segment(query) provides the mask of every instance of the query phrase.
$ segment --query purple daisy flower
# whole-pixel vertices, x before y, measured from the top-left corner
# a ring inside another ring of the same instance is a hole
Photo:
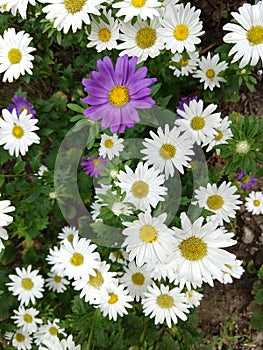
[[[129,60],[127,55],[117,58],[115,69],[114,68],[111,59],[107,56],[97,62],[98,71],[91,71],[89,79],[83,79],[84,90],[90,95],[85,98],[82,101],[90,106],[84,111],[84,115],[89,117],[92,121],[101,119],[101,126],[104,128],[110,127],[110,131],[114,133],[118,132],[122,133],[125,129],[134,127],[134,123],[140,121],[137,109],[150,109],[155,102],[149,95],[153,92],[149,87],[156,82],[157,78],[145,78],[147,73],[147,69],[144,65],[136,71],[137,57],[133,57]]]
[[[179,100],[179,104],[176,108],[176,110],[179,110],[184,111],[184,104],[185,104],[189,105],[190,101],[195,100],[197,101],[198,100],[198,96],[195,96],[191,97],[185,97],[181,98],[180,102]],[[178,117],[179,119],[183,119],[182,118],[179,114]]]
[[[34,105],[28,102],[27,101],[26,97],[22,96],[15,95],[11,100],[12,100],[13,104],[9,105],[7,109],[10,113],[15,108],[18,115],[24,110],[28,111],[27,112],[27,114],[31,114],[32,115],[31,119],[35,119],[35,116],[36,112],[34,109]]]
[[[98,157],[96,156],[89,159],[87,154],[83,159],[84,160],[81,164],[82,167],[86,174],[96,178],[100,175],[100,173],[104,171],[104,168],[102,167],[108,167],[107,160],[101,157]]]
[[[250,189],[254,187],[254,184],[258,182],[258,179],[256,178],[252,175],[247,175],[244,171],[240,171],[242,172],[239,172],[236,178],[239,180],[240,180],[241,186],[244,189]]]

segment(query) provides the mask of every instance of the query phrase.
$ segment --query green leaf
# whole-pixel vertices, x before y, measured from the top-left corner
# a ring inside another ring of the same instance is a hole
[[[70,103],[68,104],[67,105],[67,106],[70,110],[83,114],[84,110],[84,108],[76,104]]]
[[[255,297],[255,303],[259,305],[263,305],[263,289],[260,289],[256,292]]]
[[[26,163],[22,160],[20,156],[17,159],[16,163],[14,167],[14,172],[15,174],[19,174],[23,172],[25,169]]]
[[[252,328],[258,331],[262,332],[263,330],[263,312],[255,312],[252,317],[249,323]]]

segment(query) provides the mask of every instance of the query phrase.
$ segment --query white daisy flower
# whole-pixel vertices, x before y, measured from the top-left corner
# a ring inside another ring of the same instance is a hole
[[[54,319],[54,321],[47,320],[47,323],[43,325],[42,324],[34,334],[35,343],[38,345],[47,340],[56,341],[55,339],[57,339],[59,340],[58,334],[62,334],[62,335],[66,336],[66,333],[64,332],[64,328],[60,328],[60,327],[57,323],[61,322],[60,321],[59,319]]]
[[[29,308],[25,309],[25,307],[21,305],[22,306],[19,306],[18,310],[14,310],[15,315],[11,316],[11,319],[14,319],[14,323],[24,331],[29,333],[30,334],[35,332],[40,324],[42,324],[43,321],[39,318],[35,317],[39,314],[39,311],[34,308]]]
[[[111,211],[115,214],[113,215],[120,216],[121,214],[125,215],[129,215],[133,213],[130,206],[129,205],[122,202],[115,202],[111,207]]]
[[[213,104],[209,104],[204,110],[204,104],[202,100],[197,101],[193,100],[189,102],[189,105],[184,104],[184,110],[177,109],[177,114],[183,118],[175,120],[175,125],[179,126],[181,131],[184,131],[186,136],[191,139],[192,138],[198,145],[202,145],[204,146],[209,143],[212,138],[217,134],[217,130],[220,126],[221,122],[220,113],[212,113],[217,109],[217,105]]]
[[[16,349],[21,350],[30,350],[32,347],[31,342],[32,344],[32,339],[30,335],[25,331],[21,329],[17,329],[15,333],[11,332],[7,332],[5,335],[5,338],[9,340],[12,340],[12,344]]]
[[[120,278],[120,282],[128,289],[130,294],[134,297],[136,301],[139,301],[143,295],[143,293],[147,291],[147,287],[153,283],[152,279],[150,278],[150,274],[149,272],[145,270],[144,266],[140,267],[136,266],[135,262],[134,261],[130,263],[129,263],[127,267],[123,266],[124,271],[124,275]]]
[[[108,316],[109,320],[113,319],[113,321],[116,321],[119,314],[122,317],[128,313],[127,308],[132,308],[131,301],[133,301],[133,297],[129,293],[127,289],[124,289],[124,285],[118,284],[120,285],[111,284],[105,288],[101,294],[99,299],[96,299],[95,304],[98,305],[104,317]]]
[[[0,254],[2,250],[6,248],[5,247],[2,241],[2,240],[6,240],[8,239],[8,235],[6,230],[2,227],[0,227]]]
[[[194,78],[200,78],[200,83],[204,83],[204,87],[205,91],[208,87],[211,91],[216,87],[220,87],[220,82],[228,82],[223,78],[218,75],[227,68],[228,64],[224,61],[219,62],[220,59],[219,54],[215,54],[212,58],[210,53],[211,52],[209,52],[206,59],[203,55],[199,60],[199,69],[196,70],[193,75]]]
[[[225,269],[222,269],[222,272],[221,276],[218,276],[216,277],[220,282],[225,284],[234,282],[232,277],[237,278],[239,279],[245,271],[243,267],[241,266],[243,262],[239,260],[235,259],[234,258],[232,262],[225,265]]]
[[[173,54],[177,52],[181,53],[185,50],[189,52],[193,52],[197,50],[195,46],[201,42],[199,36],[205,33],[202,30],[202,22],[199,18],[201,10],[196,10],[194,5],[192,8],[190,3],[187,3],[185,6],[182,4],[174,6],[170,6],[168,11],[166,11],[164,17],[161,21],[162,27],[160,30],[161,39],[165,44],[167,50],[171,50]]]
[[[31,301],[33,305],[36,303],[36,299],[44,297],[42,293],[44,290],[43,286],[44,284],[44,280],[42,276],[38,275],[38,270],[31,271],[32,266],[30,265],[26,268],[23,267],[21,270],[18,266],[15,270],[17,275],[9,275],[9,278],[13,281],[6,284],[8,286],[8,290],[11,291],[14,296],[18,296],[18,301],[20,301],[21,305],[25,304],[26,307]]]
[[[124,147],[123,143],[124,139],[120,138],[119,139],[117,134],[112,135],[112,136],[105,134],[101,135],[101,139],[99,151],[99,155],[103,157],[104,158],[108,157],[111,161],[113,157],[119,156],[120,152],[122,151]]]
[[[129,166],[125,165],[125,172],[121,170],[117,176],[118,182],[115,184],[120,187],[122,193],[126,191],[125,201],[133,203],[137,209],[146,210],[151,210],[150,207],[155,208],[159,201],[163,201],[166,200],[162,197],[167,194],[167,188],[163,184],[165,180],[164,175],[160,174],[158,170],[154,169],[152,166],[150,169],[146,163],[139,162],[134,172]]]
[[[180,215],[182,229],[174,227],[175,237],[177,241],[176,247],[174,251],[173,262],[177,269],[178,275],[180,282],[180,286],[183,286],[187,281],[199,285],[203,282],[207,282],[213,287],[213,278],[221,274],[221,270],[226,267],[224,265],[234,260],[233,259],[234,255],[222,249],[236,244],[236,241],[231,238],[235,235],[233,233],[227,232],[221,228],[217,228],[218,224],[211,221],[202,226],[204,218],[200,217],[192,224],[185,212]]]
[[[138,220],[134,220],[133,222],[122,222],[127,227],[122,232],[126,237],[122,245],[129,254],[129,260],[131,261],[136,260],[136,264],[140,267],[145,263],[158,261],[162,263],[169,262],[174,248],[175,240],[173,236],[173,231],[164,224],[167,217],[166,212],[157,217],[152,217],[150,213],[138,213]]]
[[[121,28],[120,28],[123,34],[120,35],[120,40],[124,42],[118,45],[118,50],[124,50],[120,52],[120,57],[126,54],[129,56],[138,56],[138,63],[144,61],[149,57],[153,58],[159,55],[161,50],[164,48],[164,43],[160,40],[159,35],[159,30],[161,27],[159,19],[157,17],[152,20],[148,24],[148,21],[144,21],[139,18],[133,25],[131,21],[127,23],[122,23]]]
[[[62,277],[53,272],[46,273],[49,277],[45,279],[45,286],[50,290],[53,292],[58,293],[64,293],[68,287],[65,287],[71,283],[64,277]]]
[[[37,173],[39,179],[40,178],[41,178],[45,172],[48,172],[48,168],[44,165],[42,164],[39,169]]]
[[[13,222],[13,217],[9,215],[6,214],[9,213],[15,210],[15,208],[14,206],[10,206],[11,203],[10,200],[1,200],[0,203],[0,227],[7,226]],[[5,235],[3,231],[3,237],[1,238],[5,239],[4,237]],[[1,121],[1,117],[0,119]],[[1,193],[0,195],[1,197]]]
[[[91,209],[90,213],[92,218],[95,222],[103,222],[102,218],[98,218],[98,217],[101,213],[102,208],[103,204],[102,206],[100,198],[99,200],[98,200],[99,199],[95,200],[91,203]]]
[[[223,26],[223,29],[230,32],[223,37],[224,42],[232,44],[236,44],[231,49],[228,56],[234,55],[232,62],[236,62],[240,60],[239,67],[242,68],[248,65],[255,66],[261,58],[262,63],[263,61],[263,2],[259,1],[257,5],[253,5],[246,3],[238,9],[238,12],[233,12],[231,13],[237,23],[228,23]]]
[[[30,4],[34,6],[36,5],[36,1],[34,0],[0,0],[0,6],[5,6],[6,11],[10,11],[15,17],[18,11],[20,15],[23,19],[26,19],[27,15],[27,10],[28,4]]]
[[[154,280],[160,282],[162,278],[165,282],[168,278],[168,280],[175,285],[179,284],[176,278],[176,271],[175,267],[173,264],[172,256],[170,260],[168,263],[162,263],[158,261],[154,262],[150,262],[148,263],[144,266],[146,270],[150,272],[150,277]]]
[[[115,250],[109,254],[109,260],[113,261],[111,262],[116,262],[122,265],[126,263],[125,258],[125,256],[124,256],[126,252],[122,249],[118,249],[120,250]]]
[[[80,298],[84,298],[85,302],[92,304],[94,304],[95,300],[100,296],[102,290],[111,284],[118,284],[118,280],[115,277],[117,272],[110,272],[110,265],[103,261],[100,264],[100,268],[95,270],[96,275],[94,276],[87,274],[85,278],[83,277],[75,280],[72,284],[74,289],[80,291]]]
[[[195,195],[194,197],[196,201],[191,204],[198,205],[202,208],[209,210],[215,213],[211,218],[213,220],[217,220],[222,226],[224,221],[226,222],[230,222],[230,218],[235,218],[236,214],[236,210],[240,210],[239,205],[243,202],[239,200],[240,196],[239,194],[233,194],[237,192],[237,186],[232,186],[231,182],[226,183],[225,180],[218,188],[216,184],[208,184],[206,188],[201,186],[195,190]]]
[[[206,151],[208,152],[212,150],[214,146],[222,144],[227,144],[227,140],[234,138],[230,127],[232,121],[228,119],[228,116],[225,117],[225,118],[221,120],[221,122],[220,126],[216,129],[217,133],[217,134],[213,136],[213,137],[209,143],[207,148]],[[219,156],[220,153],[220,150],[218,149],[217,148],[216,152]]]
[[[100,16],[99,5],[104,1],[102,0],[45,0],[38,0],[44,4],[49,4],[42,9],[43,13],[47,13],[46,18],[47,19],[52,21],[54,27],[59,31],[63,30],[64,34],[68,33],[69,29],[72,28],[73,33],[82,28],[83,23],[87,25],[90,24],[90,14],[92,14]]]
[[[107,18],[108,23],[104,22],[101,18],[98,23],[92,16],[91,27],[91,31],[88,37],[89,42],[86,47],[96,47],[97,53],[107,49],[108,50],[116,49],[118,44],[116,43],[119,38],[119,24],[118,20],[114,20],[110,9],[109,12],[103,11],[104,16]]]
[[[263,214],[263,193],[260,191],[252,191],[246,199],[245,206],[248,212],[250,212],[254,215],[258,215]]]
[[[200,305],[200,301],[202,300],[203,296],[202,294],[193,289],[189,290],[188,289],[185,293],[186,298],[186,302],[189,306],[191,308],[196,307]]]
[[[169,68],[173,70],[173,74],[177,77],[183,76],[187,76],[192,73],[195,72],[198,65],[198,62],[199,56],[198,52],[188,52],[188,58],[184,60],[182,54],[176,53],[171,59],[170,63]],[[172,64],[173,63],[177,63],[177,66]],[[179,64],[179,69],[178,67]]]
[[[66,239],[70,242],[72,242],[74,237],[79,235],[79,230],[74,227],[68,226],[64,226],[62,229],[62,233],[61,231],[58,235],[58,239],[61,239],[59,240],[64,241]]]
[[[152,165],[161,172],[165,172],[166,179],[174,176],[174,170],[176,169],[183,174],[184,170],[183,166],[190,168],[191,166],[188,161],[192,159],[188,156],[194,155],[193,146],[193,141],[187,137],[185,133],[181,133],[179,128],[175,126],[169,131],[169,125],[165,124],[164,132],[160,126],[157,130],[157,134],[150,130],[150,135],[152,139],[147,138],[142,143],[146,148],[141,150],[141,154],[142,153],[146,155],[143,159],[147,161],[148,164]]]
[[[170,7],[175,7],[178,2],[180,1],[178,0],[163,0],[162,3],[162,4],[158,9],[161,17],[164,17],[165,13],[165,12],[170,10]]]
[[[162,325],[165,321],[170,329],[172,324],[177,324],[179,318],[184,321],[187,319],[186,313],[189,313],[189,307],[186,303],[186,299],[185,294],[180,292],[179,288],[176,287],[170,290],[169,291],[169,286],[164,286],[162,283],[159,288],[156,284],[148,287],[148,292],[144,293],[144,297],[142,298],[142,302],[143,312],[145,315],[155,319],[154,321],[155,325],[160,323]]]
[[[139,17],[144,20],[148,18],[152,19],[155,17],[159,17],[160,15],[158,11],[158,7],[162,5],[162,3],[158,1],[154,0],[125,0],[114,3],[113,3],[112,7],[115,8],[119,8],[119,10],[116,14],[117,17],[125,16],[124,21],[125,23],[132,19],[134,17]]]
[[[81,345],[75,345],[75,342],[73,341],[73,337],[74,336],[70,335],[65,339],[59,340],[58,338],[50,339],[46,339],[42,341],[42,346],[39,347],[39,350],[81,350]]]
[[[28,150],[28,147],[35,143],[39,144],[40,140],[38,135],[34,132],[40,128],[35,125],[38,121],[37,119],[31,119],[31,114],[27,114],[25,110],[21,112],[19,116],[14,108],[11,113],[5,108],[2,112],[2,118],[0,118],[0,145],[4,145],[4,149],[9,151],[9,154],[13,157],[14,153],[17,158],[20,152],[21,155],[25,155]]]
[[[32,62],[31,62],[34,58],[30,53],[36,49],[29,46],[32,39],[29,34],[22,31],[16,32],[14,28],[9,28],[3,32],[3,36],[0,35],[0,73],[5,72],[2,80],[5,82],[13,82],[14,79],[18,79],[19,76],[27,73],[31,75],[33,74],[32,70],[33,66]]]

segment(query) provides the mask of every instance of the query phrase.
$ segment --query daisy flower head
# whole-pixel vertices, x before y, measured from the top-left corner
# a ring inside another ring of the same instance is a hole
[[[249,189],[253,188],[254,186],[258,181],[259,180],[252,175],[249,175],[244,172],[245,171],[240,171],[242,172],[239,172],[236,178],[239,180],[240,180],[241,187],[246,190]]]
[[[204,104],[202,100],[197,101],[193,100],[189,102],[189,105],[183,104],[184,110],[177,109],[177,114],[182,117],[175,121],[175,125],[179,126],[181,131],[184,131],[186,136],[191,139],[192,138],[198,145],[202,145],[204,146],[209,143],[212,138],[217,134],[216,130],[220,127],[221,121],[220,113],[214,113],[218,105],[213,104],[209,104],[205,109]]]
[[[13,222],[13,217],[7,214],[15,210],[15,208],[14,206],[10,206],[11,203],[10,200],[0,200],[0,227],[7,226]],[[6,234],[3,231],[3,237],[1,238],[5,239]],[[0,195],[1,197],[1,193]]]
[[[104,158],[108,157],[111,160],[115,157],[120,155],[124,147],[123,143],[124,139],[120,138],[119,139],[117,134],[113,134],[112,136],[105,134],[101,135],[101,139],[99,151],[99,155]]]
[[[215,54],[212,58],[210,53],[211,52],[209,52],[206,59],[203,55],[199,60],[199,69],[196,70],[193,75],[194,78],[200,79],[200,83],[204,83],[204,87],[205,91],[208,87],[211,91],[216,87],[220,87],[220,82],[227,82],[224,78],[220,76],[220,73],[227,69],[228,65],[225,60],[220,62],[219,61],[220,59],[219,54]]]
[[[174,227],[173,229],[177,243],[174,251],[173,262],[177,269],[178,277],[181,287],[186,283],[188,290],[190,284],[201,286],[202,282],[207,282],[213,287],[213,277],[216,276],[221,275],[221,271],[225,266],[225,265],[233,260],[234,255],[221,248],[229,247],[237,243],[231,238],[235,235],[218,227],[218,224],[213,221],[207,223],[203,225],[204,218],[200,217],[192,223],[185,212],[180,215],[181,223],[181,229]]]
[[[162,283],[159,288],[156,284],[152,284],[154,285],[148,287],[148,291],[144,293],[142,300],[143,313],[151,318],[154,318],[154,324],[162,324],[166,321],[168,327],[171,328],[172,324],[177,324],[179,318],[184,321],[187,319],[186,313],[189,313],[189,307],[186,303],[186,299],[185,294],[180,292],[179,288],[176,287],[170,290],[168,286],[164,286]]]
[[[160,174],[158,170],[154,169],[153,167],[149,168],[146,162],[144,165],[142,162],[139,162],[134,172],[128,165],[125,165],[125,172],[121,170],[118,175],[116,179],[120,182],[115,182],[116,185],[120,187],[122,193],[126,192],[125,201],[133,203],[137,209],[146,210],[151,210],[151,205],[154,209],[156,207],[159,201],[163,201],[165,200],[163,196],[167,194],[167,188],[162,184],[166,181],[164,175]]]
[[[221,120],[220,126],[216,129],[217,133],[218,134],[215,134],[209,143],[207,148],[206,151],[208,152],[212,150],[214,146],[216,146],[222,144],[227,144],[227,140],[228,140],[234,137],[233,136],[230,126],[232,122],[233,121],[229,120],[228,116],[227,116]],[[220,149],[216,149],[216,152],[219,156],[220,152]]]
[[[177,52],[181,53],[185,50],[188,52],[195,52],[196,50],[195,45],[199,44],[202,40],[198,37],[205,33],[202,30],[202,22],[199,18],[200,16],[201,10],[196,10],[195,6],[191,7],[190,2],[185,5],[181,4],[174,6],[170,6],[168,11],[166,11],[163,19],[161,19],[161,23],[163,28],[160,29],[161,38],[165,44],[167,50],[171,50],[174,55]]]
[[[59,31],[63,30],[64,33],[67,34],[71,27],[73,33],[82,28],[83,23],[87,25],[90,24],[90,14],[92,14],[100,16],[99,6],[104,0],[38,0],[44,4],[48,4],[47,6],[43,7],[42,11],[47,14],[46,19],[53,21],[53,26]]]
[[[95,47],[98,53],[106,49],[109,50],[116,49],[118,44],[116,43],[119,38],[119,22],[112,17],[112,13],[110,9],[107,14],[106,10],[102,12],[107,19],[108,23],[107,23],[101,19],[97,21],[92,16],[91,27],[91,31],[88,37],[89,42],[86,47]]]
[[[252,191],[246,199],[245,206],[248,212],[250,212],[254,215],[258,215],[263,214],[263,193],[260,191]]]
[[[22,270],[17,266],[15,270],[17,275],[8,275],[12,282],[7,283],[8,289],[13,295],[18,297],[18,302],[19,300],[22,306],[23,304],[26,306],[31,302],[34,304],[36,303],[36,299],[42,298],[44,289],[43,287],[44,283],[44,279],[38,274],[38,270],[31,270],[32,266],[30,265],[26,268],[22,267]]]
[[[18,309],[19,310],[13,310],[15,315],[11,316],[11,319],[14,319],[14,323],[21,329],[29,334],[34,333],[37,329],[40,324],[42,324],[42,320],[41,319],[36,317],[39,313],[39,311],[34,308],[27,308],[27,310],[24,306],[20,305]]]
[[[111,133],[124,132],[126,127],[130,128],[134,127],[134,122],[139,122],[140,120],[137,109],[147,109],[151,108],[155,101],[149,97],[152,91],[149,87],[156,82],[156,78],[145,78],[148,69],[144,66],[136,71],[137,57],[129,59],[127,55],[117,58],[115,69],[110,58],[106,56],[101,60],[97,60],[98,72],[94,71],[90,72],[90,78],[81,80],[84,86],[84,90],[90,95],[81,100],[90,106],[84,111],[84,115],[88,117],[92,120],[97,120],[101,119],[101,125],[104,129],[110,127]]]
[[[233,283],[233,277],[239,279],[245,271],[243,267],[241,266],[243,262],[234,258],[233,257],[233,261],[230,263],[226,264],[224,269],[222,269],[222,273],[221,276],[217,276],[217,278],[220,282],[225,284],[229,283]]]
[[[191,167],[188,161],[192,159],[188,156],[195,155],[192,149],[193,145],[192,140],[187,137],[185,133],[181,133],[180,129],[176,126],[169,130],[169,125],[165,124],[164,131],[160,126],[157,130],[157,134],[150,130],[151,139],[146,138],[142,143],[146,148],[141,150],[141,154],[142,153],[146,155],[143,159],[147,161],[148,164],[152,165],[161,172],[165,172],[166,179],[174,176],[174,170],[176,169],[183,174],[184,172],[183,166],[187,167]]]
[[[164,43],[160,40],[159,33],[159,28],[161,28],[160,22],[158,18],[156,17],[148,23],[148,21],[144,21],[138,17],[136,23],[132,24],[132,22],[122,23],[121,28],[120,28],[123,34],[120,35],[120,40],[124,42],[118,45],[118,49],[123,51],[120,52],[120,57],[126,54],[129,56],[138,56],[138,63],[146,60],[148,57],[153,58],[159,55],[161,50],[164,48]]]
[[[75,345],[72,334],[71,336],[70,334],[66,339],[59,340],[59,338],[49,339],[45,339],[42,341],[42,345],[39,348],[39,350],[81,350],[81,345]]]
[[[39,144],[40,140],[39,136],[34,132],[40,128],[35,125],[39,121],[36,119],[32,119],[30,114],[27,114],[26,110],[22,111],[20,115],[17,115],[16,109],[13,109],[11,113],[6,109],[2,109],[2,118],[0,118],[0,145],[4,145],[4,149],[8,151],[11,156],[15,155],[17,158],[20,154],[25,155],[28,150],[28,147],[34,143]]]
[[[61,239],[59,240],[64,241],[66,239],[70,242],[72,242],[74,237],[79,235],[79,230],[75,228],[77,227],[68,226],[64,226],[62,229],[62,233],[61,231],[58,235],[58,239]]]
[[[15,95],[12,99],[12,104],[7,107],[8,111],[11,112],[15,108],[18,116],[23,110],[26,110],[27,114],[31,114],[31,118],[35,118],[36,110],[35,112],[33,104],[29,103],[26,98],[25,96],[21,96]]]
[[[261,58],[262,63],[263,61],[263,4],[261,0],[255,5],[253,5],[246,3],[238,9],[238,12],[233,12],[231,13],[237,23],[228,23],[223,26],[223,30],[230,32],[223,37],[223,41],[230,44],[234,44],[229,53],[229,56],[234,55],[232,62],[236,62],[240,60],[239,67],[242,68],[248,65],[255,66]]]
[[[16,32],[14,28],[9,28],[4,31],[3,36],[0,35],[0,73],[5,72],[3,78],[3,82],[13,82],[14,79],[18,79],[19,76],[27,73],[31,75],[33,74],[32,70],[33,66],[32,62],[31,62],[34,58],[30,53],[36,49],[29,46],[32,39],[29,34],[22,31]]]
[[[133,297],[129,293],[127,289],[125,289],[124,285],[120,284],[111,284],[105,288],[98,299],[95,302],[101,310],[103,317],[108,316],[109,320],[113,319],[113,321],[116,321],[119,314],[122,317],[128,313],[127,308],[132,308],[131,302],[133,301]]]
[[[208,183],[206,188],[201,186],[195,190],[195,200],[197,200],[193,202],[194,205],[198,204],[202,208],[212,211],[212,212],[216,214],[212,216],[211,219],[216,219],[222,226],[224,221],[226,222],[230,222],[230,218],[235,218],[236,214],[236,210],[240,209],[239,205],[243,202],[239,200],[240,196],[239,194],[235,194],[237,191],[237,187],[230,182],[226,183],[225,180],[219,187],[215,184]]]
[[[91,158],[88,158],[88,155],[86,155],[81,163],[81,165],[86,174],[92,177],[98,178],[100,175],[100,174],[104,172],[104,168],[108,166],[107,160],[101,157],[95,156]]]
[[[188,76],[196,71],[198,64],[199,55],[198,52],[188,52],[188,58],[184,59],[182,54],[176,53],[171,59],[170,63],[169,68],[173,70],[173,74],[177,77],[184,76]]]
[[[129,254],[129,260],[131,261],[135,260],[138,267],[141,267],[144,263],[153,262],[159,262],[164,263],[170,261],[175,242],[173,230],[167,227],[164,223],[167,217],[166,212],[156,217],[152,217],[150,213],[147,212],[138,214],[138,220],[134,220],[133,222],[122,222],[126,227],[122,232],[123,236],[127,236],[124,241],[122,246],[127,248],[125,249]]]
[[[190,308],[199,306],[200,304],[201,299],[202,301],[203,296],[202,294],[193,289],[189,290],[188,289],[185,293],[186,299],[187,299],[186,303],[190,306]]]
[[[159,17],[160,15],[158,11],[158,7],[162,5],[162,3],[158,1],[154,0],[122,0],[124,1],[119,1],[113,4],[112,7],[115,8],[119,9],[117,13],[116,14],[117,17],[125,16],[124,21],[125,23],[132,19],[134,17],[139,17],[144,20],[148,18],[152,19],[155,17]]]
[[[64,293],[68,287],[65,287],[71,283],[64,277],[62,277],[53,272],[49,272],[48,274],[47,272],[48,278],[45,279],[45,286],[50,290],[55,293]]]
[[[130,206],[129,205],[122,202],[114,202],[110,209],[114,214],[114,215],[118,216],[123,215],[131,215],[133,212]]]
[[[2,227],[0,227],[0,254],[2,250],[6,248],[5,247],[2,241],[2,240],[6,240],[8,239],[8,235],[6,230]]]
[[[184,104],[189,105],[189,102],[193,100],[197,100],[196,101],[198,100],[198,96],[193,96],[191,97],[182,97],[179,102],[179,104],[176,108],[176,110],[178,109],[182,111],[184,111]],[[179,114],[178,117],[178,118],[182,118]]]
[[[28,332],[20,328],[15,331],[17,332],[8,332],[4,335],[6,339],[11,341],[12,339],[12,346],[19,350],[30,350],[32,347],[32,339]]]
[[[5,6],[6,11],[10,11],[14,16],[16,16],[18,12],[23,19],[26,19],[27,15],[27,10],[28,4],[30,4],[34,6],[36,5],[36,1],[34,0],[0,0],[0,6]]]
[[[129,263],[127,267],[123,266],[124,271],[124,275],[120,278],[120,282],[127,288],[130,294],[134,297],[136,301],[139,301],[143,295],[147,290],[147,287],[153,283],[152,279],[150,277],[150,272],[146,271],[144,267],[138,267],[135,263],[134,261],[133,261]]]
[[[59,340],[58,334],[62,334],[62,335],[66,336],[66,333],[64,332],[64,328],[59,328],[61,327],[57,324],[61,321],[58,319],[54,319],[54,321],[47,320],[47,323],[40,326],[36,332],[34,334],[35,343],[38,345],[39,345],[46,340],[56,341],[54,340],[57,339]]]

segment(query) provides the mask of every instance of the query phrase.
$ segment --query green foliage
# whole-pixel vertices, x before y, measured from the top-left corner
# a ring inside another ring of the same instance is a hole
[[[249,323],[252,328],[258,331],[263,331],[263,306],[262,308],[263,302],[263,264],[259,269],[257,273],[257,275],[258,279],[254,282],[252,291],[254,295],[254,301],[256,305],[259,305],[254,312]]]

